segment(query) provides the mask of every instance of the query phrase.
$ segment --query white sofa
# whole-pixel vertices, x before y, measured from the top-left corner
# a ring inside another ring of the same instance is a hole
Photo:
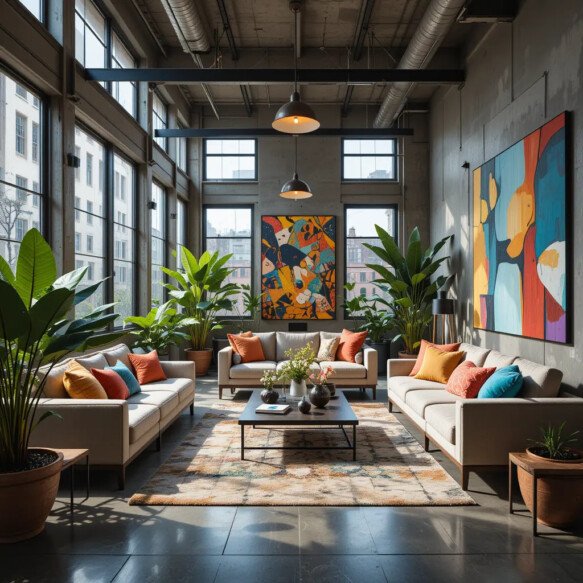
[[[320,345],[320,339],[340,336],[340,333],[324,332],[299,333],[285,332],[266,332],[253,334],[260,339],[266,360],[258,362],[233,364],[233,351],[231,347],[223,348],[218,354],[218,372],[219,398],[222,398],[223,390],[228,389],[233,393],[239,388],[256,388],[261,387],[260,379],[265,371],[277,371],[287,359],[286,352],[291,349],[298,349],[310,343],[314,352],[317,353]],[[376,392],[378,363],[376,350],[364,345],[362,364],[337,361],[313,362],[312,367],[315,373],[329,366],[334,370],[330,379],[338,388],[350,388],[371,389],[375,400]]]
[[[48,375],[44,389],[45,397],[41,398],[37,412],[37,418],[47,411],[58,413],[61,418],[51,417],[43,421],[33,432],[31,445],[61,448],[89,448],[91,467],[116,470],[120,488],[125,488],[125,468],[148,446],[155,440],[159,449],[162,432],[187,408],[194,413],[195,379],[194,363],[190,361],[161,361],[167,380],[142,385],[142,391],[126,400],[74,399],[69,398],[63,385],[63,375],[71,358],[56,365]],[[105,350],[75,357],[84,367],[103,369],[107,365],[113,365],[119,360],[128,365],[129,348],[124,343]]]
[[[445,391],[445,385],[408,376],[416,360],[394,359],[387,362],[387,386],[390,412],[395,404],[424,433],[426,451],[431,441],[460,468],[462,488],[466,491],[470,471],[495,466],[508,466],[508,452],[522,451],[530,444],[528,440],[540,437],[540,428],[549,424],[559,424],[566,421],[566,431],[573,431],[583,427],[583,398],[559,396],[562,377],[561,371],[518,357],[482,348],[469,344],[462,344],[460,350],[465,351],[465,359],[470,360],[478,366],[499,367],[516,364],[524,376],[523,389],[517,398],[483,399],[464,399]]]

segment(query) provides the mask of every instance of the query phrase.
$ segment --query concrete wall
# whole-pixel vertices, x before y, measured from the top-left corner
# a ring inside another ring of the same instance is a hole
[[[430,130],[431,234],[433,241],[446,234],[455,234],[449,268],[458,274],[453,292],[458,299],[459,317],[464,338],[485,346],[516,354],[560,368],[565,374],[564,381],[568,386],[581,388],[581,364],[583,357],[583,233],[579,227],[583,210],[583,93],[581,86],[583,75],[583,3],[578,0],[526,0],[514,22],[494,25],[484,37],[471,45],[465,57],[467,80],[462,88],[441,89],[431,101]],[[574,277],[571,282],[574,292],[574,343],[568,346],[475,330],[472,326],[472,255],[470,179],[474,169],[564,110],[573,111],[573,173]],[[470,169],[461,168],[465,160],[469,162]]]

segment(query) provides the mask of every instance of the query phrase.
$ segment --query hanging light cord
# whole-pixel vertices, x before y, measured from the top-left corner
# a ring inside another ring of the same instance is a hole
[[[294,40],[293,45],[294,49],[294,92],[297,92],[298,81],[297,62],[297,30],[298,10],[294,8],[293,12],[294,16]]]
[[[294,137],[295,153],[295,162],[294,169],[295,167],[294,174],[296,175],[298,174],[297,170],[298,154],[297,144],[298,140],[298,136],[297,134],[292,137]]]

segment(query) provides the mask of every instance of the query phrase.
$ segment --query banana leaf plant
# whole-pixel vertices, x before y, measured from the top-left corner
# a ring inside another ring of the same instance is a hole
[[[240,309],[238,303],[235,303],[235,307],[239,321],[238,324],[239,331],[242,332],[247,328],[245,322],[252,322],[257,314],[260,312],[262,299],[265,294],[253,294],[250,284],[243,284],[239,286],[242,300],[242,312]]]
[[[213,253],[206,251],[197,259],[186,247],[181,247],[181,263],[184,273],[164,267],[162,269],[175,283],[164,284],[169,289],[170,301],[184,309],[178,316],[188,321],[185,329],[189,332],[192,350],[199,351],[207,349],[210,332],[224,328],[222,324],[218,319],[218,313],[223,310],[231,310],[233,306],[232,296],[240,293],[240,288],[237,284],[226,282],[227,278],[232,274],[234,270],[225,266],[232,257],[232,253],[220,257],[218,251]]]
[[[397,333],[394,339],[402,339],[407,353],[416,355],[432,317],[431,304],[439,289],[449,284],[453,276],[441,275],[435,278],[431,278],[450,256],[436,257],[452,236],[445,237],[427,249],[423,248],[419,231],[416,226],[411,232],[405,254],[402,253],[393,237],[379,225],[375,226],[381,246],[364,243],[364,245],[389,266],[374,264],[365,264],[380,276],[374,281],[390,300],[379,297],[376,301],[392,312],[391,324]]]
[[[0,258],[0,473],[20,471],[26,468],[30,436],[35,426],[52,413],[46,413],[35,423],[35,414],[48,376],[39,374],[39,368],[46,365],[49,371],[63,357],[74,351],[81,351],[108,343],[122,336],[123,332],[96,335],[96,332],[108,327],[119,315],[110,312],[114,304],[103,305],[80,317],[69,315],[73,308],[78,312],[83,302],[93,294],[105,280],[81,288],[87,268],[82,268],[58,277],[55,260],[51,249],[38,230],[32,229],[26,233],[21,243],[14,273],[4,258]]]

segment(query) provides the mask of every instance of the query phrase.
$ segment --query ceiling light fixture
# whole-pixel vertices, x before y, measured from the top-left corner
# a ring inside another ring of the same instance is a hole
[[[309,198],[313,196],[309,186],[307,183],[299,179],[297,171],[297,144],[298,136],[294,135],[295,153],[295,158],[294,173],[292,179],[286,182],[281,189],[280,195],[282,198],[294,200],[300,200]]]
[[[320,127],[320,123],[316,118],[314,112],[310,106],[301,100],[298,89],[297,42],[297,26],[298,16],[301,10],[301,2],[292,0],[290,3],[290,8],[294,15],[294,91],[290,97],[290,101],[282,106],[278,111],[271,126],[276,130],[284,133],[293,134],[300,134],[313,132]]]

